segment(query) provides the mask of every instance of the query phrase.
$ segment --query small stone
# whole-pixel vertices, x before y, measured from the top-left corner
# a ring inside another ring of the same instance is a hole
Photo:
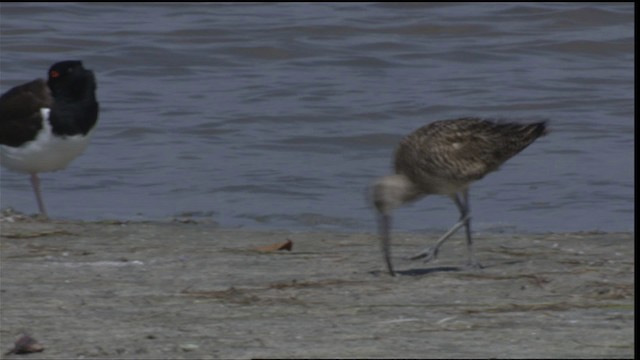
[[[4,354],[6,355],[13,354],[25,354],[44,351],[44,347],[40,344],[33,338],[26,334],[23,334],[15,343],[15,347],[11,350]]]
[[[183,351],[188,352],[196,350],[200,347],[199,346],[195,344],[183,344],[179,346]]]

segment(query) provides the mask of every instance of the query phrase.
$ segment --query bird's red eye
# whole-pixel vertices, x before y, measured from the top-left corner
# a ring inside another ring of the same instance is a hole
[[[50,73],[50,77],[52,78],[56,78],[60,76],[60,73],[58,71],[54,70],[53,69]]]

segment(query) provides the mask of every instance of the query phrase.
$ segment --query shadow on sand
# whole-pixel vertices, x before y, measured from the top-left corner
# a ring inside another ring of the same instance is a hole
[[[446,266],[439,266],[441,267],[422,268],[418,269],[400,270],[394,272],[398,275],[407,276],[420,276],[429,275],[434,273],[456,271],[460,271],[465,269],[460,267]],[[376,276],[388,275],[387,271],[379,270],[369,272],[373,275]]]

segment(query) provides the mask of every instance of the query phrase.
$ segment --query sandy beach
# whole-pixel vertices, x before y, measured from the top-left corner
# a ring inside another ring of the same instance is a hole
[[[404,260],[437,240],[432,235],[394,233],[393,256],[398,275],[394,279],[385,272],[376,234],[310,233],[224,229],[212,224],[188,221],[144,222],[87,222],[44,220],[7,214],[1,218],[1,308],[0,349],[3,358],[54,359],[67,358],[170,359],[271,358],[628,358],[634,357],[634,233],[575,233],[530,235],[476,234],[477,256],[485,269],[472,271],[463,267],[467,255],[461,233],[448,240],[434,263]],[[24,332],[37,339],[45,351],[28,355],[6,354]],[[261,251],[256,249],[289,240],[293,243],[291,251]]]

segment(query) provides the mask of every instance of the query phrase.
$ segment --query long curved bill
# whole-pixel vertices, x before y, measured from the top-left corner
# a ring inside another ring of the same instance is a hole
[[[385,214],[381,214],[379,218],[379,229],[381,241],[381,248],[386,265],[390,275],[395,277],[395,274],[391,260],[390,247],[390,236],[391,220],[390,216]]]

